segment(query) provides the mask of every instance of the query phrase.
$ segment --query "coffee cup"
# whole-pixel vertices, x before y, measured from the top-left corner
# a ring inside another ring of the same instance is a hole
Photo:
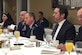
[[[57,47],[59,44],[59,40],[53,40],[52,45],[53,47]]]
[[[30,36],[30,40],[32,40],[32,41],[36,39],[36,36],[32,35],[34,36]]]

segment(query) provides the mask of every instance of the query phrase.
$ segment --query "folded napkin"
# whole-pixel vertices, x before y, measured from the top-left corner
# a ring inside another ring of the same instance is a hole
[[[45,49],[41,51],[41,54],[51,54],[56,53],[60,53],[60,50],[58,49],[54,50],[50,49],[52,50],[48,49]]]
[[[29,48],[30,47],[35,47],[32,45],[25,45],[25,47]]]
[[[30,43],[25,43],[24,46],[30,48],[28,47],[33,47],[37,44],[34,42],[28,42]]]
[[[9,49],[11,50],[16,50],[21,49],[20,46],[14,46]]]
[[[43,50],[42,49],[41,54],[53,54],[54,52],[55,51]]]
[[[8,27],[13,30],[14,30],[14,29],[16,25],[12,24]]]

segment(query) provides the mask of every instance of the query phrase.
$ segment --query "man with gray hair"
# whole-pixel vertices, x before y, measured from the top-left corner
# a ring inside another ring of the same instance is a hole
[[[36,39],[41,40],[43,40],[44,28],[40,25],[37,24],[35,20],[35,14],[32,12],[27,12],[29,13],[25,14],[25,22],[27,25],[26,31],[26,35],[28,38],[32,35],[35,35],[36,37]]]

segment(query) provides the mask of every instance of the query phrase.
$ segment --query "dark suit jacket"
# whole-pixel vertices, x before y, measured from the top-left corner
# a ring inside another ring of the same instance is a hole
[[[82,41],[82,25],[79,29],[79,30],[78,34],[74,40],[74,42],[78,41]]]
[[[26,34],[26,30],[27,29],[23,30],[25,28],[23,27],[27,25],[25,23],[21,21],[21,22],[18,23],[18,27],[17,30],[20,31],[20,35],[23,36],[27,35]]]
[[[43,18],[37,21],[38,24],[43,26],[44,28],[49,27],[49,23],[47,19],[45,18]]]
[[[62,26],[56,38],[58,41],[59,39],[59,43],[65,43],[66,40],[73,40],[74,39],[76,35],[75,28],[73,25],[74,24],[72,24],[68,21],[66,20]]]
[[[22,36],[29,38],[30,38],[31,32],[31,30],[33,31],[33,35],[37,36],[36,37],[36,39],[41,40],[43,40],[44,29],[41,25],[37,25],[36,22],[35,22],[32,27],[32,29],[30,29],[28,25],[26,25],[26,30],[24,31],[25,33],[26,34]]]

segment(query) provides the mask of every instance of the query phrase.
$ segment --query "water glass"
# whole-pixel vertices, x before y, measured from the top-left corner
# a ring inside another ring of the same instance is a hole
[[[52,35],[45,35],[43,38],[46,43],[46,47],[50,47],[52,45],[50,44],[52,40]]]
[[[4,28],[3,31],[3,32],[5,35],[6,37],[8,33],[8,29]]]
[[[5,55],[7,55],[10,50],[10,45],[9,41],[5,40],[4,39],[4,43],[2,45],[2,50]]]
[[[50,35],[46,35],[46,40],[49,45],[52,40],[52,36]]]

